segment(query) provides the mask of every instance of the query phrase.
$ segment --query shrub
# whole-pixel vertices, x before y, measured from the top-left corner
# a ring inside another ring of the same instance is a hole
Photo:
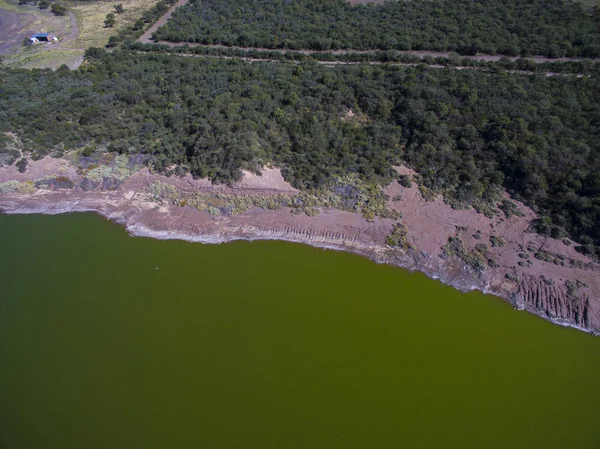
[[[499,264],[495,259],[491,258],[487,260],[488,264],[491,268],[498,268],[500,266]]]
[[[412,182],[410,176],[406,175],[400,175],[398,181],[398,183],[404,187],[408,188],[412,187]]]
[[[478,271],[484,271],[486,267],[486,259],[477,251],[469,251],[459,237],[456,236],[452,236],[448,238],[448,243],[442,247],[443,254],[447,256],[456,256],[462,260],[470,267]]]
[[[506,217],[509,218],[513,215],[521,217],[525,215],[524,214],[517,206],[513,201],[504,198],[499,206],[499,209],[503,211]]]
[[[51,6],[51,10],[55,15],[59,16],[63,16],[67,14],[67,9],[63,6],[57,3],[53,3]]]
[[[104,24],[106,28],[111,28],[115,25],[116,21],[115,19],[115,15],[111,13],[110,13],[108,14],[107,14],[105,19]]]
[[[23,158],[16,163],[16,167],[17,167],[19,172],[22,173],[26,172],[26,171],[28,167],[28,163],[27,159]]]
[[[488,251],[488,247],[486,244],[482,243],[477,243],[479,244],[476,244],[475,248],[479,253],[484,254]]]
[[[500,236],[496,236],[494,235],[490,237],[490,242],[493,248],[494,247],[501,247],[505,246],[505,239]]]
[[[392,233],[387,237],[386,242],[389,246],[406,250],[411,247],[407,240],[407,236],[408,230],[406,226],[402,222],[394,225]]]

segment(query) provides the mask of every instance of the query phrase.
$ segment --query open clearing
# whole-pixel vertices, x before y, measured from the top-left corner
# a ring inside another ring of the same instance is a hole
[[[0,33],[0,53],[10,59],[11,55],[27,51],[22,48],[22,43],[25,38],[36,32],[47,32],[55,35],[62,40],[68,38],[71,32],[71,22],[69,16],[57,16],[53,14],[48,10],[43,10],[31,5],[19,5],[15,2],[4,0],[0,0],[0,22],[2,23]],[[52,48],[58,44],[41,44],[38,46],[48,49]]]
[[[84,50],[91,47],[102,47],[107,44],[110,36],[117,34],[118,30],[133,25],[142,15],[146,11],[156,4],[156,0],[119,0],[114,2],[99,1],[95,2],[65,2],[65,6],[76,15],[79,31],[78,36],[73,41],[69,43],[69,48]],[[124,8],[124,13],[120,14],[115,14],[116,23],[113,28],[104,28],[104,21],[107,14],[116,12],[113,5],[121,2]]]
[[[13,67],[30,68],[59,68],[63,63],[73,69],[82,63],[84,50],[92,46],[102,47],[106,45],[110,37],[123,28],[131,25],[156,3],[156,0],[126,0],[111,2],[102,1],[88,2],[80,2],[66,1],[61,3],[67,8],[69,15],[60,17],[31,5],[25,6],[18,5],[15,1],[0,0],[0,14],[6,17],[7,23],[12,23],[9,33],[3,33],[7,28],[3,23],[0,35],[0,54],[5,54],[5,64]],[[33,33],[42,31],[52,33],[58,36],[60,41],[58,44],[40,44],[27,48],[21,46],[23,39]],[[115,13],[114,3],[122,3],[125,11],[121,14],[115,14],[116,24],[113,28],[104,28],[104,21],[108,13]],[[14,36],[11,41],[3,46],[4,35]]]

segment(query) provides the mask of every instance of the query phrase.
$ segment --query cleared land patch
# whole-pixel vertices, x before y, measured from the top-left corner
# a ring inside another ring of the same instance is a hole
[[[64,4],[76,14],[79,30],[77,38],[70,44],[70,48],[85,49],[92,47],[101,47],[106,46],[111,35],[116,35],[119,30],[131,26],[149,9],[156,3],[156,0],[120,0],[113,2],[100,1],[96,2],[68,2]],[[120,14],[115,14],[116,23],[113,28],[106,28],[104,22],[108,13],[115,13],[114,3],[119,3],[123,5],[124,12]]]
[[[13,67],[30,68],[50,68],[55,69],[64,64],[75,69],[83,60],[83,54],[86,49],[92,47],[103,47],[107,44],[110,37],[117,34],[120,30],[131,26],[148,10],[155,4],[157,0],[120,0],[116,2],[101,1],[87,2],[65,1],[60,3],[67,7],[68,14],[64,16],[56,16],[48,10],[41,10],[37,7],[32,5],[19,5],[15,2],[4,0],[0,0],[0,9],[31,17],[27,26],[20,31],[17,39],[6,53],[5,64]],[[42,44],[24,48],[21,44],[24,38],[37,31],[50,32],[59,37],[59,44]],[[104,22],[108,13],[114,13],[116,22],[113,28],[106,28]],[[124,12],[119,14],[115,13],[114,3],[119,3],[123,5]]]
[[[68,36],[71,30],[71,24],[68,16],[57,16],[53,14],[48,10],[43,10],[31,5],[20,5],[15,2],[11,2],[4,0],[0,0],[0,53],[10,60],[11,56],[22,51],[22,43],[24,39],[38,32],[48,32],[62,39]],[[42,48],[47,49],[54,48],[57,44],[41,44],[35,47],[40,50]]]

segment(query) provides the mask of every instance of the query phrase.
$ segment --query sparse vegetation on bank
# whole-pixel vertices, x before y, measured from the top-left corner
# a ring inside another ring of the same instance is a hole
[[[477,271],[484,271],[486,268],[486,260],[479,250],[468,250],[463,241],[457,236],[450,236],[448,242],[442,249],[444,256],[456,256],[462,260],[471,268]]]
[[[12,193],[15,192],[24,194],[31,193],[35,192],[36,188],[33,182],[6,181],[8,182],[0,183],[0,194]]]
[[[400,218],[400,213],[396,211],[387,209],[383,192],[379,186],[365,184],[355,177],[334,180],[329,186],[313,190],[306,191],[293,195],[286,194],[264,195],[243,195],[219,193],[196,193],[183,191],[171,184],[160,182],[154,182],[148,188],[148,192],[155,201],[181,206],[190,206],[202,211],[206,211],[214,215],[240,215],[254,206],[264,209],[276,210],[286,207],[293,208],[292,213],[304,213],[310,216],[316,215],[321,208],[330,208],[359,213],[369,221],[377,216],[384,218]]]
[[[392,233],[387,237],[386,242],[388,245],[394,248],[398,248],[403,250],[407,250],[411,248],[410,244],[407,240],[408,230],[405,224],[401,223],[397,223],[394,227]]]

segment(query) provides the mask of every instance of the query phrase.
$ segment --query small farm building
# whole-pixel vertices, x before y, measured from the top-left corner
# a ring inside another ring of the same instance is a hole
[[[59,40],[54,36],[50,35],[47,33],[36,33],[30,37],[30,42],[32,43],[47,42],[55,42]]]

